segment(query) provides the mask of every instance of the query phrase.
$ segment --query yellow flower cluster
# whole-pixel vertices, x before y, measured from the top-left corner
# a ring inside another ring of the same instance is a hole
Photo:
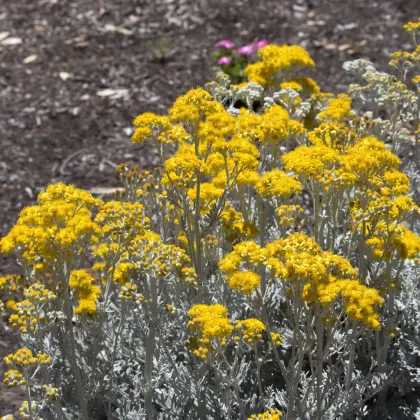
[[[353,115],[351,108],[351,99],[348,95],[344,94],[339,94],[336,98],[328,100],[328,106],[317,116],[320,121],[340,121],[344,119],[348,118]]]
[[[162,181],[163,185],[174,185],[180,188],[186,188],[190,187],[190,183],[195,180],[202,167],[203,163],[196,155],[193,147],[190,145],[185,144],[185,145],[180,146],[178,150],[174,156],[166,160],[164,164],[165,170],[164,177]]]
[[[242,337],[249,345],[256,341],[262,339],[262,334],[266,329],[265,325],[259,320],[254,318],[250,318],[248,319],[235,321],[235,328],[237,332],[242,331]],[[241,336],[234,336],[235,341],[239,341]]]
[[[211,94],[201,88],[191,90],[186,94],[177,98],[169,112],[170,120],[172,123],[191,122],[197,124],[203,119],[209,115],[224,111],[223,105],[213,100]]]
[[[283,417],[283,413],[277,410],[272,409],[260,414],[253,414],[250,418],[249,416],[248,420],[279,420]]]
[[[112,241],[117,242],[121,240],[128,240],[134,236],[142,234],[144,230],[149,228],[150,219],[144,216],[144,208],[142,204],[116,201],[111,201],[104,204],[95,218],[95,221],[100,228],[103,235],[112,239]]]
[[[51,184],[45,192],[40,193],[38,200],[39,205],[28,207],[22,211],[16,224],[6,236],[0,240],[0,249],[5,254],[13,252],[28,262],[33,263],[40,258],[51,261],[56,261],[60,255],[65,258],[69,258],[75,253],[80,251],[83,243],[89,242],[95,235],[101,235],[98,227],[91,219],[90,208],[100,205],[101,201],[95,199],[89,194],[72,186],[61,184]]]
[[[293,226],[298,220],[298,219],[302,217],[304,210],[300,205],[282,205],[275,209],[276,214],[280,220],[279,222],[281,226]]]
[[[69,285],[70,289],[75,290],[78,302],[78,306],[74,309],[76,314],[87,315],[92,315],[96,313],[97,309],[96,302],[101,293],[101,289],[96,285],[96,282],[92,275],[85,270],[73,270],[70,274]]]
[[[330,252],[323,252],[314,240],[301,233],[295,233],[286,238],[269,243],[263,248],[252,242],[243,242],[236,245],[231,253],[227,255],[221,260],[219,265],[222,270],[227,273],[227,282],[232,289],[240,291],[247,295],[253,292],[260,285],[260,278],[258,274],[252,271],[245,271],[239,270],[241,264],[245,262],[247,266],[263,264],[270,271],[273,278],[280,278],[292,282],[292,289],[294,284],[304,283],[302,297],[308,302],[320,302],[325,305],[335,302],[342,298],[349,318],[363,322],[371,328],[379,328],[379,315],[374,311],[375,306],[382,304],[383,300],[379,295],[376,289],[369,288],[361,284],[357,279],[357,272],[345,258]]]
[[[8,276],[0,277],[0,291],[5,295],[13,294],[18,292],[22,292],[23,290],[24,284],[24,280],[23,276],[19,275],[6,275]]]
[[[115,267],[113,280],[118,283],[123,284],[129,283],[131,279],[134,275],[135,274],[136,266],[134,263],[121,262]]]
[[[266,109],[261,117],[261,122],[260,129],[262,134],[259,138],[260,142],[264,144],[276,144],[290,140],[296,136],[305,132],[305,130],[301,123],[290,118],[288,112],[280,106],[276,105]]]
[[[224,193],[224,189],[216,187],[213,183],[201,183],[200,188],[199,202],[200,210],[203,214],[210,212],[210,210],[216,203],[218,199],[222,197]],[[197,189],[198,188],[194,187],[189,189],[187,193],[192,203],[196,203],[197,193]]]
[[[385,144],[376,138],[374,137],[367,137],[357,142],[353,147],[349,148],[346,154],[340,158],[341,160],[343,171],[354,176],[357,183],[365,183],[371,178],[375,176],[381,175],[385,172],[398,167],[400,162],[399,158],[386,148]]]
[[[338,165],[339,159],[338,153],[333,149],[326,146],[318,145],[320,146],[302,146],[282,156],[282,159],[286,170],[291,171],[298,175],[302,180],[314,178],[320,182],[327,184],[331,175],[330,171]]]
[[[397,251],[401,259],[413,259],[417,258],[420,251],[420,237],[413,232],[401,226],[396,235],[392,239],[392,245]]]
[[[152,113],[145,113],[135,118],[133,123],[136,128],[132,136],[133,143],[141,143],[146,140],[149,139],[155,135],[157,137],[160,133],[164,131],[170,127],[170,123],[168,117],[164,116],[158,116]]]
[[[227,280],[230,287],[234,290],[241,292],[245,295],[249,295],[259,287],[261,281],[260,277],[256,272],[250,271],[237,271],[232,274],[227,276]]]
[[[335,122],[324,122],[322,123],[312,131],[308,132],[308,138],[310,143],[314,145],[330,147],[336,150],[340,153],[344,153],[348,148],[353,145],[358,138],[356,130],[351,127],[346,126],[344,123],[333,121]]]
[[[28,401],[24,401],[19,409],[19,414],[22,418],[27,419],[33,418],[34,416],[34,412],[35,414],[38,409],[38,405],[35,401],[31,401],[30,404]]]
[[[232,252],[221,259],[219,263],[219,267],[226,273],[231,274],[239,269],[241,263],[250,264],[257,266],[262,263],[266,260],[264,252],[261,248],[256,242],[252,241],[247,241],[245,242],[241,242],[235,245]]]
[[[4,373],[4,379],[3,381],[8,387],[21,386],[26,384],[26,380],[23,378],[23,374],[18,371],[18,370],[14,369],[10,369]]]
[[[138,271],[147,272],[153,271],[158,277],[165,277],[171,272],[175,272],[187,283],[196,283],[196,274],[193,268],[189,266],[191,260],[184,249],[174,245],[164,243],[156,233],[148,231],[144,235],[136,237],[130,243],[126,255],[127,260],[134,261]],[[133,269],[132,265],[123,266],[128,270]],[[119,282],[123,282],[122,278]]]
[[[317,299],[324,304],[336,301],[338,297],[342,297],[345,303],[347,313],[350,319],[363,322],[369,327],[376,330],[380,327],[379,314],[375,312],[375,306],[381,306],[383,302],[383,298],[381,297],[376,289],[369,288],[361,284],[356,280],[337,280],[331,276],[327,285],[319,285],[317,289]],[[306,290],[309,291],[309,286]]]
[[[32,301],[26,299],[20,302],[14,303],[11,309],[17,313],[12,314],[9,318],[9,322],[13,328],[19,328],[22,334],[28,334],[29,331],[34,331],[38,323],[38,319],[36,313],[36,308]],[[42,315],[39,316],[42,317]]]
[[[420,17],[418,21],[419,22],[409,22],[402,27],[408,32],[406,33],[412,34],[416,33],[419,29],[420,31]]]
[[[24,294],[26,298],[35,304],[39,304],[48,302],[56,299],[56,295],[52,292],[50,290],[46,289],[44,285],[40,283],[35,283],[28,288],[24,290]]]
[[[271,339],[275,346],[280,346],[282,343],[282,338],[280,334],[279,333],[271,332]]]
[[[291,119],[287,111],[280,106],[276,105],[266,109],[262,115],[250,113],[243,109],[232,125],[231,130],[235,132],[241,139],[248,139],[263,144],[278,144],[290,139],[305,132],[304,128],[300,122]]]
[[[226,344],[226,339],[233,333],[233,328],[227,315],[228,309],[221,304],[209,305],[199,304],[194,306],[187,312],[191,319],[188,323],[188,325],[191,329],[199,334],[200,345],[194,352],[194,354],[204,360],[206,359],[208,352],[217,348],[211,343],[215,341],[222,346]]]
[[[261,60],[249,65],[244,69],[249,81],[258,83],[262,85],[273,86],[279,85],[284,74],[295,72],[301,68],[306,67],[312,67],[316,66],[306,50],[300,46],[274,45],[269,45],[259,49]]]
[[[8,366],[13,365],[24,367],[39,365],[52,364],[52,359],[48,355],[44,353],[38,353],[35,358],[31,350],[22,348],[17,350],[17,352],[13,354],[10,354],[3,359],[4,363]]]
[[[42,387],[43,391],[44,390],[46,398],[53,401],[57,401],[60,398],[61,394],[60,390],[56,387],[50,384],[43,384]]]
[[[135,298],[137,302],[143,302],[144,300],[143,295],[137,293],[137,285],[133,284],[127,282],[122,285],[120,291],[119,295],[121,299],[126,300],[131,300]]]
[[[272,170],[263,174],[260,180],[255,187],[257,192],[263,197],[281,197],[288,198],[293,195],[298,193],[302,190],[302,186],[300,182],[295,179],[279,169]]]

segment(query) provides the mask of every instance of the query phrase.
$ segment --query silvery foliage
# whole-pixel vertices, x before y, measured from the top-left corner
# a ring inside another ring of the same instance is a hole
[[[401,142],[409,142],[413,140],[408,136],[409,132],[407,125],[415,119],[419,111],[417,95],[404,84],[396,79],[396,77],[387,73],[377,71],[370,61],[362,59],[343,63],[343,69],[355,77],[358,83],[351,84],[349,88],[349,93],[359,106],[357,107],[362,113],[367,111],[372,119],[376,124],[376,128],[372,130],[372,134],[385,141],[390,141],[395,152],[399,151]]]
[[[254,82],[247,83],[244,87],[239,87],[235,85],[231,85],[230,79],[223,73],[218,73],[216,76],[216,81],[207,83],[205,87],[213,96],[217,100],[223,104],[230,113],[237,116],[239,109],[234,107],[235,104],[242,102],[248,109],[252,109],[255,103],[261,100],[265,89],[260,85]]]
[[[263,103],[263,108],[266,109],[275,105],[280,105],[289,112],[290,116],[295,119],[301,121],[308,115],[311,109],[311,104],[307,101],[303,101],[297,91],[289,87],[285,88],[273,93],[273,96],[267,96],[263,97],[264,92],[264,88],[255,82],[251,82],[242,87],[231,85],[230,81],[226,75],[222,73],[218,73],[216,77],[216,81],[210,82],[206,84],[206,88],[213,96],[217,100],[222,103],[231,114],[235,116],[239,115],[239,109],[241,104],[245,104],[248,109],[253,109],[256,104]]]
[[[275,105],[280,105],[289,112],[291,116],[298,120],[301,120],[308,115],[311,109],[310,103],[306,101],[302,101],[299,93],[295,90],[289,87],[288,87],[274,93],[272,97],[264,97],[264,109],[270,108]]]

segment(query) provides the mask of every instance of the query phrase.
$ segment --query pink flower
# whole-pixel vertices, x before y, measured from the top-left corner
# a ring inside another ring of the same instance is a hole
[[[230,57],[223,56],[219,58],[217,64],[220,65],[230,65],[232,61],[232,58]]]
[[[258,41],[254,44],[257,49],[261,48],[269,44],[270,43],[266,40],[265,39]]]
[[[245,45],[239,48],[237,51],[240,55],[249,56],[251,56],[252,55],[254,51],[254,46],[251,44],[247,44],[249,45]]]
[[[217,43],[218,48],[219,47],[223,47],[228,49],[232,49],[235,45],[232,41],[228,40],[222,40]]]

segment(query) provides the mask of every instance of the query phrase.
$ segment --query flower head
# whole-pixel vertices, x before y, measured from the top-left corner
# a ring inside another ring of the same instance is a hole
[[[231,64],[232,63],[232,59],[231,57],[223,56],[219,58],[217,62],[218,65],[227,65],[227,66]]]
[[[227,40],[222,40],[217,43],[218,48],[219,47],[222,47],[228,49],[232,49],[235,45],[232,41],[225,39]]]
[[[260,40],[256,42],[255,41],[254,47],[258,49],[268,45],[270,43],[267,40],[263,39],[264,40]]]
[[[238,54],[245,56],[251,56],[254,52],[254,47],[252,44],[248,44],[241,47],[237,50]]]

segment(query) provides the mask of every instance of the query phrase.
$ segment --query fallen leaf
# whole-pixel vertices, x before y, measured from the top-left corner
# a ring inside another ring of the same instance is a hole
[[[325,21],[323,20],[319,20],[315,21],[313,20],[309,20],[308,22],[307,20],[307,25],[310,26],[323,26],[325,25]]]
[[[7,38],[10,34],[9,32],[0,32],[0,41],[1,41]]]
[[[45,29],[46,29],[44,25],[36,25],[35,24],[34,29],[39,32],[45,31]]]
[[[60,71],[59,76],[63,81],[65,81],[71,77],[71,75],[69,73],[65,72],[61,72]]]
[[[37,59],[37,55],[31,55],[27,57],[26,57],[23,61],[24,64],[28,64],[36,61]]]
[[[361,40],[363,41],[359,42],[359,46],[363,46],[367,44],[368,42],[368,40],[364,39],[366,40]]]
[[[12,46],[17,45],[22,43],[22,39],[20,38],[14,37],[10,37],[12,38],[7,38],[2,41],[1,42],[2,45],[8,46]]]

